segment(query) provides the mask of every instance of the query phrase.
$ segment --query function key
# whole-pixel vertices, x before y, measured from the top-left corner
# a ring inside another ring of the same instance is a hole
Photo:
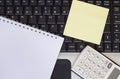
[[[3,6],[4,4],[4,0],[0,0],[0,6]]]
[[[49,6],[53,5],[53,0],[46,0],[46,5],[50,5]]]
[[[21,0],[14,0],[14,5],[20,5],[21,4]]]
[[[110,7],[110,3],[112,3],[108,0],[105,0],[103,3],[104,6],[108,8]]]
[[[70,5],[70,0],[63,0],[63,5],[68,5],[66,6]]]
[[[54,5],[56,5],[60,6],[62,1],[60,0],[55,0],[54,3]]]
[[[93,0],[87,0],[88,3],[94,4],[96,2]]]
[[[120,6],[120,0],[113,0],[113,6]]]
[[[96,0],[95,4],[99,6],[102,6],[102,0]]]
[[[30,0],[30,5],[37,5],[37,0]]]
[[[6,0],[6,5],[13,5],[13,0]]]
[[[45,0],[38,0],[38,5],[42,6],[45,5]]]
[[[29,5],[29,0],[22,0],[22,5]]]

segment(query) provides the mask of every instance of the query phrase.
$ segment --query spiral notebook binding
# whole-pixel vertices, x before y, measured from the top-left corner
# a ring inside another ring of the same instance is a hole
[[[6,19],[6,17],[4,18],[3,16],[2,19],[0,15],[0,21],[1,21],[12,24],[16,26],[18,26],[25,29],[36,32],[37,33],[45,35],[50,37],[53,38],[57,39],[58,37],[57,36],[53,34],[49,34],[49,31],[48,33],[40,29],[38,29],[31,27],[28,25],[17,22],[19,23],[16,22],[18,21],[13,21],[12,19],[11,22],[9,18]]]

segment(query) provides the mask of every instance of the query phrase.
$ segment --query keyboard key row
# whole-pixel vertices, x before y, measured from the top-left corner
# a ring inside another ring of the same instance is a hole
[[[69,7],[5,7],[7,8],[3,7],[0,7],[0,14],[6,15],[4,14],[9,15],[68,15],[69,11]]]
[[[71,0],[0,0],[0,6],[6,5],[10,6],[13,5],[17,6],[20,5],[25,6],[29,5],[33,6],[40,5],[41,6],[46,5],[50,6],[54,5],[58,6],[62,5],[69,6],[71,4]]]
[[[60,51],[65,52],[81,52],[84,48],[86,46],[85,42],[82,42],[78,43],[64,43],[62,47],[62,50]],[[102,44],[98,46],[94,45],[94,48],[98,50],[100,52],[104,52],[102,51],[107,52],[117,52],[115,53],[120,52],[120,47],[119,49],[120,43],[112,43],[114,44],[110,43],[100,43]]]

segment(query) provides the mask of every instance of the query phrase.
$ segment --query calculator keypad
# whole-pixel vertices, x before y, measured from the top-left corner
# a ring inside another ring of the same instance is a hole
[[[77,72],[77,74],[85,78],[86,79],[103,79],[105,77],[107,73],[111,68],[113,64],[103,56],[100,54],[99,56],[99,53],[93,52],[95,51],[88,49],[90,50],[85,51],[87,52],[82,53],[77,63],[74,67],[75,72]]]

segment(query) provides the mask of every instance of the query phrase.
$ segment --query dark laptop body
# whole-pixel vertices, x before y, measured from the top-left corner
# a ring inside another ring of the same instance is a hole
[[[71,79],[71,64],[69,60],[63,59],[58,59],[55,66],[53,73],[51,77],[51,79]]]

